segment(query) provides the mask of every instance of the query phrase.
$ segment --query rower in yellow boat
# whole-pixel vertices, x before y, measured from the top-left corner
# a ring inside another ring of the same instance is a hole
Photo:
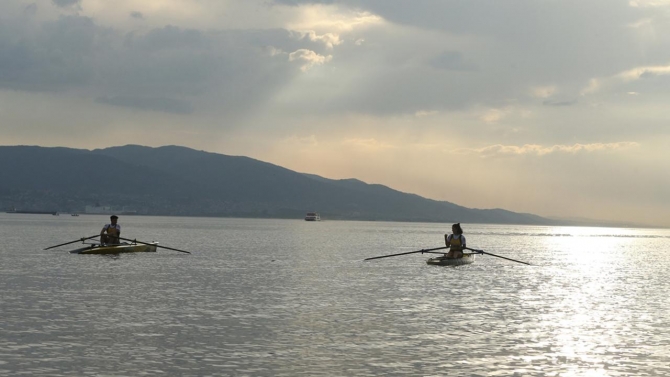
[[[110,224],[105,224],[100,233],[100,241],[101,245],[104,244],[120,244],[119,239],[120,235],[121,227],[117,222],[119,217],[113,214],[110,218]]]
[[[466,240],[463,235],[463,231],[460,225],[460,223],[452,224],[452,234],[445,234],[445,240],[446,246],[450,248],[449,252],[446,254],[446,258],[463,258],[463,251],[466,246]]]

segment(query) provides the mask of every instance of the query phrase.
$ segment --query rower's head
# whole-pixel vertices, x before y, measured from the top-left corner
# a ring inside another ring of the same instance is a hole
[[[118,219],[118,216],[114,215],[113,214],[110,218],[112,224],[116,224]]]
[[[463,234],[463,231],[460,225],[460,223],[457,223],[452,225],[452,233],[458,235]]]

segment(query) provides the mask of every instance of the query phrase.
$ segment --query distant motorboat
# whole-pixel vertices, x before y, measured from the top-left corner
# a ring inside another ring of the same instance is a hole
[[[319,213],[313,212],[308,212],[305,217],[305,221],[321,221]]]
[[[72,213],[71,216],[79,216],[79,214],[77,213]]]

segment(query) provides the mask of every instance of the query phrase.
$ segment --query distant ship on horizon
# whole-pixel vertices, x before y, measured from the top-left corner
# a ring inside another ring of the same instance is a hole
[[[308,212],[305,217],[305,221],[320,221],[321,219],[319,213],[313,212]]]

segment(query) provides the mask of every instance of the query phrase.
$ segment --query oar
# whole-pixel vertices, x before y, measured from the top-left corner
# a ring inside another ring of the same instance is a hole
[[[43,250],[47,250],[58,247],[63,246],[81,241],[82,242],[86,240],[94,238],[100,236],[97,234],[92,236],[84,238],[83,238],[73,241],[57,245],[46,248]]]
[[[526,262],[520,261],[505,257],[490,253],[486,252],[485,252],[482,250],[473,249],[465,247],[464,249],[470,250],[479,253],[489,255],[500,258],[515,262],[524,264],[528,265],[532,265],[531,264]]]
[[[188,251],[186,251],[168,247],[159,245],[152,243],[147,243],[140,241],[128,239],[120,237],[117,237],[121,240],[125,240],[126,241],[139,243],[152,246],[151,245],[162,248],[166,249],[180,252],[185,253],[192,254]]]
[[[400,253],[388,255],[386,255],[374,257],[364,259],[364,261],[383,258],[411,254],[416,253],[420,253],[429,252],[435,250],[445,249],[450,248],[447,246],[443,246],[445,247],[441,247],[430,249],[424,249],[415,251]]]

